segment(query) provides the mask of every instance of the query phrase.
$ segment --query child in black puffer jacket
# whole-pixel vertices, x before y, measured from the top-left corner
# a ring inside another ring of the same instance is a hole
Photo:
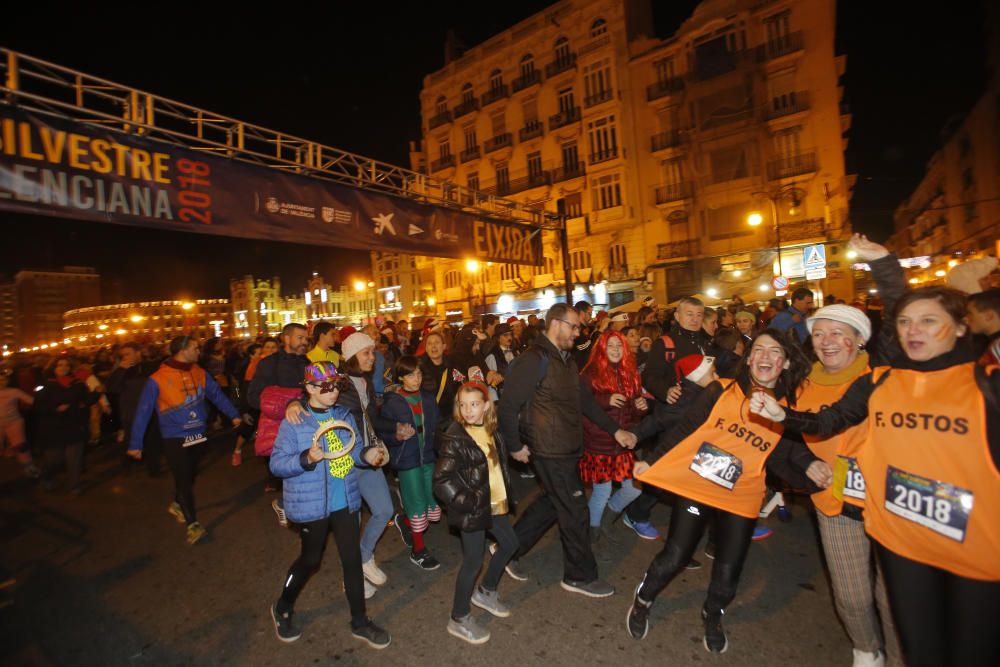
[[[479,382],[467,382],[460,387],[455,397],[454,420],[441,439],[433,480],[433,491],[446,506],[449,523],[460,530],[463,550],[463,562],[457,579],[452,612],[447,628],[449,633],[472,644],[482,644],[489,640],[491,634],[471,617],[470,602],[498,617],[508,617],[511,611],[498,599],[497,586],[507,564],[520,545],[507,516],[512,497],[506,461],[507,453],[497,429],[496,414],[486,386]],[[481,566],[487,530],[497,541],[497,547],[481,584],[473,591],[477,575]]]

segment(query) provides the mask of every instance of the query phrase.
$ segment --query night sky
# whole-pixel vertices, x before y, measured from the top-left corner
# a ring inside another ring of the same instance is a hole
[[[424,76],[442,67],[446,31],[450,28],[470,47],[547,6],[549,2],[508,1],[500,3],[437,2],[421,3],[331,3],[309,11],[272,4],[268,12],[248,14],[245,5],[154,5],[157,18],[137,20],[134,12],[78,3],[57,9],[50,3],[20,3],[5,9],[0,35],[2,46],[233,117],[408,167],[407,142],[420,137],[419,93]],[[986,81],[984,10],[978,0],[948,2],[948,11],[914,11],[912,3],[841,0],[838,11],[838,52],[848,54],[845,98],[853,115],[847,158],[848,172],[859,174],[851,211],[854,228],[883,241],[891,231],[892,210],[912,191],[940,140],[940,132],[949,119],[970,109],[983,90]],[[94,223],[0,214],[6,237],[17,242],[0,244],[0,273],[8,277],[22,268],[47,268],[69,264],[93,266],[119,286],[124,299],[228,296],[228,278],[245,274],[282,276],[286,293],[298,288],[312,271],[319,271],[335,284],[369,272],[367,253],[276,243],[179,234]],[[698,3],[688,0],[653,0],[658,35],[671,35]]]

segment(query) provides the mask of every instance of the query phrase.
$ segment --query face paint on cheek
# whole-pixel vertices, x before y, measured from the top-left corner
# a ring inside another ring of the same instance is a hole
[[[938,332],[934,336],[935,340],[942,341],[947,340],[952,334],[954,330],[953,326],[949,324],[944,324]]]

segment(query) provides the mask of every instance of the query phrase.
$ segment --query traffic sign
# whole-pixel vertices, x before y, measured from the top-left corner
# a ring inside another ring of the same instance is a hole
[[[789,281],[787,277],[780,275],[774,277],[771,282],[772,286],[775,290],[787,290],[789,285]]]
[[[807,280],[819,280],[827,278],[827,270],[824,268],[820,268],[818,269],[810,269],[806,270],[805,275]]]
[[[826,258],[825,246],[821,243],[816,245],[806,246],[802,249],[803,255],[803,266],[806,271],[825,268],[827,263]]]

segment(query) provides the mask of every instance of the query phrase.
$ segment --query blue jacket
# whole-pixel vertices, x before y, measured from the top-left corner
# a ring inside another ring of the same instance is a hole
[[[776,314],[772,320],[769,326],[783,332],[787,332],[790,328],[794,330],[800,343],[804,343],[810,336],[806,323],[807,316],[790,305],[788,308]]]
[[[389,449],[390,455],[389,465],[396,470],[406,470],[435,462],[435,434],[439,419],[439,412],[435,397],[430,391],[421,390],[423,417],[424,447],[420,449],[418,433],[401,443],[395,437],[395,430],[388,432],[380,430],[379,434]],[[385,394],[381,412],[382,420],[390,420],[394,423],[414,425],[413,414],[405,398],[394,391]]]
[[[309,465],[306,452],[311,448],[313,435],[320,426],[319,421],[311,412],[306,412],[301,424],[295,425],[283,419],[270,458],[270,469],[273,474],[284,479],[283,488],[284,508],[288,518],[295,523],[302,523],[324,519],[331,513],[343,509],[346,496],[346,507],[352,512],[358,511],[362,503],[356,475],[357,466],[362,465],[361,454],[364,444],[360,437],[350,455],[356,464],[343,480],[329,474],[329,466],[325,460]],[[347,422],[356,428],[356,423],[347,408],[335,404],[331,410],[333,418]],[[350,440],[347,431],[338,429],[336,433],[345,444]]]
[[[212,377],[196,363],[187,368],[172,359],[167,359],[145,382],[132,425],[129,449],[142,451],[146,429],[153,410],[157,410],[160,429],[163,438],[179,438],[195,440],[204,440],[207,428],[206,398],[231,419],[237,419],[241,416]]]

